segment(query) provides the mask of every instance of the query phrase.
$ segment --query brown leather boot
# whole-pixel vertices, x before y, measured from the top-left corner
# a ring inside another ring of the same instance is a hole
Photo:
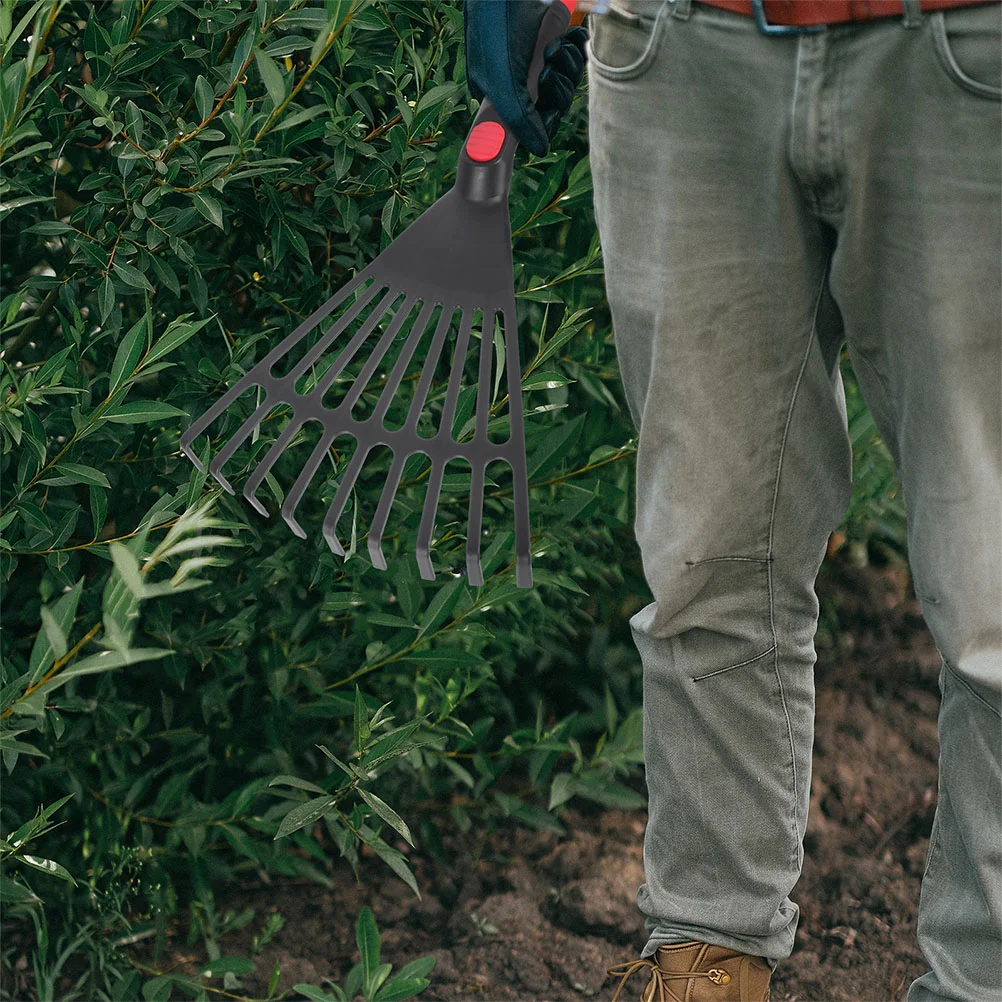
[[[622,980],[611,1002],[617,1002],[628,977],[647,966],[651,971],[651,978],[641,995],[640,1002],[769,1002],[772,969],[763,958],[741,953],[728,948],[695,941],[660,946],[653,957],[623,963],[607,969],[607,975],[622,975]]]

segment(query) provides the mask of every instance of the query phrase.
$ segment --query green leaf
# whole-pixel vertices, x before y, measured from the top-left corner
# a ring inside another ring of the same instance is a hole
[[[187,412],[168,404],[155,401],[136,401],[119,405],[106,411],[103,416],[110,422],[120,424],[135,424],[159,421],[170,421],[174,418],[187,416]]]
[[[252,960],[246,957],[234,956],[232,957],[222,957],[207,964],[199,972],[201,977],[213,978],[221,977],[227,973],[232,973],[237,975],[248,974],[253,971],[254,967]]]
[[[430,982],[425,978],[404,977],[399,975],[381,987],[374,997],[374,1002],[399,1002],[414,997],[426,988]],[[433,964],[435,958],[429,958]]]
[[[293,986],[294,991],[304,996],[312,1002],[341,1002],[345,996],[337,996],[323,991],[315,986],[304,983],[298,983]]]
[[[202,121],[204,121],[210,116],[214,101],[212,87],[204,76],[199,75],[196,81],[194,90],[195,104]]]
[[[162,358],[182,345],[213,318],[209,317],[193,323],[189,323],[176,320],[169,325],[160,339],[156,341],[143,361],[144,367]]]
[[[413,873],[407,865],[405,855],[386,843],[387,842],[378,837],[367,843],[374,852],[389,866],[391,870],[411,888],[420,901],[421,896]]]
[[[209,221],[221,229],[223,229],[223,218],[222,207],[218,201],[204,192],[199,191],[195,193],[193,197],[194,203],[199,212]]]
[[[113,265],[113,269],[118,277],[130,287],[152,292],[154,288],[141,271],[134,267],[123,262],[116,260]]]
[[[404,837],[409,844],[414,845],[413,839],[407,825],[399,815],[382,800],[378,796],[358,786],[357,791],[362,798],[376,813],[382,819]]]
[[[285,84],[283,75],[277,64],[261,49],[256,49],[255,55],[260,75],[274,107],[277,108],[283,101],[285,97]]]
[[[25,854],[16,856],[17,860],[43,873],[57,877],[76,886],[76,881],[67,869],[60,864],[52,860]]]
[[[364,748],[370,733],[367,710],[359,687],[356,683],[353,715],[354,729],[354,739],[356,748],[360,753]]]
[[[372,909],[366,905],[360,911],[356,925],[356,940],[360,956],[362,968],[363,981],[367,986],[379,964],[380,950],[380,938]]]
[[[144,586],[137,559],[128,547],[118,542],[110,543],[109,549],[115,567],[122,580],[126,585],[131,593],[137,598],[143,598]]]
[[[170,997],[171,991],[174,980],[169,974],[155,977],[144,982],[142,987],[143,999],[147,1002],[166,1002]]]
[[[59,462],[52,468],[55,475],[41,480],[39,483],[60,486],[78,483],[89,484],[109,488],[111,484],[105,474],[95,468],[82,464],[63,462]]]
[[[9,904],[37,904],[42,901],[31,889],[11,879],[4,875],[0,875],[0,903]]]
[[[33,684],[51,668],[57,657],[61,657],[65,652],[65,638],[69,635],[82,591],[84,580],[81,576],[74,587],[61,596],[56,602],[42,610],[43,616],[48,615],[52,623],[52,628],[63,636],[63,650],[57,654],[56,647],[53,643],[49,626],[39,631],[32,649],[29,660],[29,684]]]
[[[290,775],[279,775],[272,778],[268,783],[269,787],[278,785],[289,786],[307,791],[329,796],[322,788],[312,783]]]
[[[523,391],[538,389],[550,389],[569,384],[573,381],[566,378],[556,371],[547,370],[545,371],[537,371],[524,378],[522,385]]]
[[[116,300],[113,282],[109,276],[105,276],[101,283],[99,290],[99,299],[100,321],[103,324],[111,313],[115,306]]]
[[[276,840],[292,833],[316,821],[334,807],[337,799],[329,795],[324,795],[307,801],[290,811],[283,819],[274,837]]]
[[[125,652],[115,651],[106,651],[92,655],[72,664],[58,673],[51,681],[62,683],[72,677],[88,674],[93,674],[146,661],[158,659],[167,655],[171,651],[151,648],[132,648]]]
[[[109,383],[108,396],[111,397],[115,392],[134,372],[145,347],[147,320],[146,315],[134,324],[121,340],[112,366]]]
[[[57,622],[51,611],[43,606],[41,610],[41,617],[43,628],[56,659],[62,657],[67,651],[66,635],[61,624]]]

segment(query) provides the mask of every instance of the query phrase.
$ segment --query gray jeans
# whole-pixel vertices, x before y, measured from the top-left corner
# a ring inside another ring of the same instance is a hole
[[[911,984],[907,1001],[1002,999],[1002,489],[1002,430],[1000,36],[999,5],[922,13],[908,0],[905,14],[786,39],[762,36],[751,18],[680,0],[617,0],[637,18],[593,18],[589,66],[590,146],[596,210],[623,386],[638,433],[636,535],[653,601],[629,621],[644,666],[644,746],[649,802],[644,881],[636,898],[650,933],[643,957],[661,944],[696,939],[765,957],[773,967],[792,952],[800,908],[790,897],[801,873],[812,769],[817,571],[851,496],[851,453],[837,356],[846,341],[858,380],[903,481],[911,570],[924,615],[942,655],[939,796],[921,891],[917,939],[932,970]]]

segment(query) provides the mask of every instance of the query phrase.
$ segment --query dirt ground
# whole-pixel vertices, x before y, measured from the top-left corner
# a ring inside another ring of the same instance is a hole
[[[646,935],[634,898],[643,879],[642,843],[647,813],[580,805],[565,811],[566,837],[507,825],[488,837],[457,833],[446,840],[448,867],[411,848],[408,855],[424,899],[420,901],[376,858],[364,857],[361,870],[367,890],[356,884],[348,864],[338,866],[336,893],[304,884],[232,889],[217,901],[218,909],[257,909],[254,922],[220,942],[223,955],[248,955],[251,939],[271,910],[284,915],[284,928],[261,950],[253,974],[242,977],[242,993],[263,999],[275,960],[281,962],[281,989],[331,976],[340,986],[358,958],[353,923],[363,904],[372,906],[382,938],[382,960],[399,967],[428,953],[436,957],[429,987],[418,997],[427,1000],[530,1000],[611,999],[619,980],[606,975],[606,967],[638,957]],[[916,912],[936,797],[939,658],[902,572],[893,569],[856,571],[840,564],[819,583],[852,626],[850,654],[821,656],[817,669],[816,734],[811,810],[803,875],[792,895],[802,909],[795,950],[773,975],[773,1002],[896,1002],[904,998],[909,983],[928,969],[915,940]],[[177,942],[159,967],[193,974],[207,958]],[[648,977],[641,971],[624,989],[623,1002],[637,999]]]

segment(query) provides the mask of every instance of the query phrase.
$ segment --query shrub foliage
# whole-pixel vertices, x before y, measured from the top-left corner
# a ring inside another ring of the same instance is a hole
[[[7,917],[30,928],[38,998],[130,998],[140,981],[121,948],[148,931],[161,948],[170,917],[185,914],[232,992],[246,966],[219,964],[216,890],[226,882],[260,870],[332,886],[331,861],[375,854],[419,895],[406,855],[414,844],[439,852],[442,829],[504,818],[561,831],[560,808],[577,796],[607,806],[642,807],[639,670],[624,620],[649,599],[632,538],[634,433],[620,390],[591,204],[583,94],[545,158],[519,156],[511,199],[530,478],[535,588],[514,586],[511,482],[489,467],[482,588],[464,575],[469,477],[458,463],[446,476],[431,550],[438,579],[422,581],[413,555],[429,466],[422,456],[407,463],[384,544],[389,570],[373,569],[364,542],[392,457],[377,452],[366,466],[339,526],[348,559],[333,556],[318,530],[352,454],[336,442],[298,515],[309,536],[298,540],[281,520],[261,517],[191,466],[178,447],[180,431],[452,185],[458,152],[475,109],[465,89],[460,6],[449,2],[141,0],[95,4],[81,0],[0,2],[0,210],[3,228],[0,563],[5,601],[0,727],[4,771],[2,895]],[[882,512],[887,465],[875,469],[845,531],[863,542],[876,531],[900,546],[897,514]],[[279,436],[290,415],[277,410],[233,456],[226,473],[238,487]],[[304,432],[263,482],[259,497],[274,517],[309,448]],[[242,399],[198,447],[216,452],[258,402]],[[152,971],[143,976],[145,999],[205,989]],[[880,448],[864,410],[850,393],[861,458]],[[494,387],[491,428],[504,429],[507,388]],[[355,979],[376,999],[384,976],[366,967]],[[455,427],[467,434],[475,400],[461,396]],[[426,966],[401,974],[412,992],[422,988]],[[441,413],[444,383],[429,398],[430,413]],[[371,409],[381,386],[376,379],[361,399]]]

